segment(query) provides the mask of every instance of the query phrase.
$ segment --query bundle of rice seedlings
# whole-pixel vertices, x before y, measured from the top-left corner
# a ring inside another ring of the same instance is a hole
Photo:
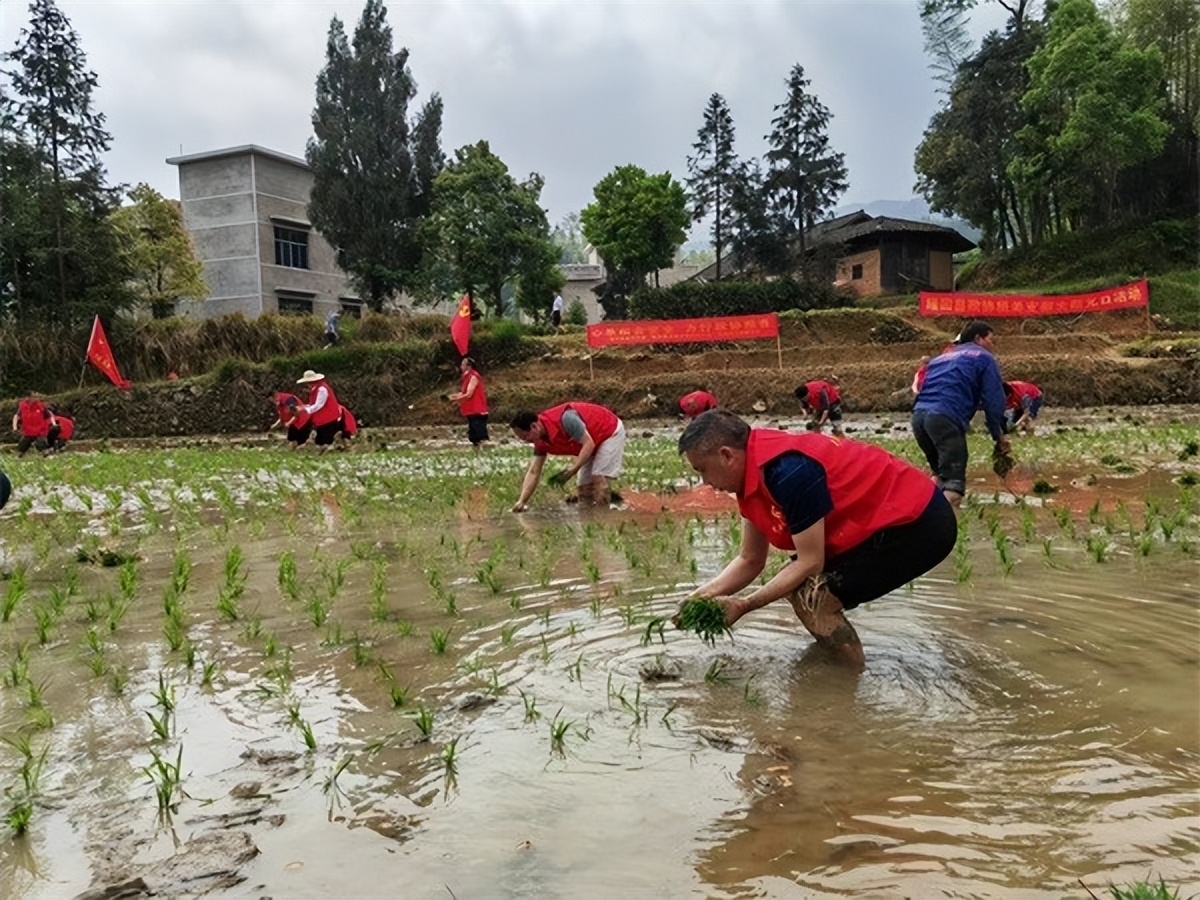
[[[710,646],[714,646],[717,637],[730,631],[726,623],[725,610],[721,604],[711,599],[696,598],[685,601],[681,607],[675,621],[678,628],[695,632]]]

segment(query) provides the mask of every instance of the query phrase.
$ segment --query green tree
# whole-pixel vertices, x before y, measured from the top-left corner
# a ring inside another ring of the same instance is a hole
[[[497,315],[503,315],[503,288],[512,280],[519,279],[517,302],[537,317],[544,316],[551,292],[563,283],[557,267],[558,251],[551,239],[545,214],[539,203],[543,180],[535,173],[522,183],[515,180],[485,140],[456,150],[455,157],[435,179],[433,209],[421,230],[421,237],[433,258],[432,263],[452,272],[458,288],[483,301]]]
[[[652,175],[635,165],[625,165],[617,168],[599,181],[593,191],[595,200],[581,212],[583,234],[605,261],[608,277],[608,288],[601,300],[608,318],[624,318],[628,294],[645,282],[647,275],[660,269],[672,267],[676,249],[684,242],[690,218],[685,190],[668,172]]]
[[[2,272],[8,310],[24,319],[41,319],[66,325],[97,312],[108,314],[128,303],[116,237],[107,219],[117,202],[117,194],[106,186],[101,156],[108,148],[111,138],[104,128],[104,116],[92,108],[92,93],[99,81],[88,68],[78,37],[65,15],[49,0],[35,0],[30,6],[30,24],[21,31],[16,45],[6,58],[16,65],[5,73],[11,86],[0,101],[0,117],[6,130],[1,192],[6,199]]]
[[[774,275],[785,273],[794,264],[793,255],[789,248],[787,236],[790,224],[772,204],[766,176],[757,159],[741,164],[731,185],[730,202],[731,219],[729,234],[731,255],[744,272]]]
[[[721,279],[722,252],[728,241],[729,199],[739,172],[739,164],[734,150],[735,128],[727,103],[720,94],[713,92],[705,109],[703,124],[697,134],[697,140],[693,145],[694,155],[689,156],[687,186],[691,193],[693,220],[698,222],[712,213],[713,219],[710,233],[716,260],[716,279]]]
[[[831,210],[848,186],[844,155],[831,149],[827,132],[832,113],[808,90],[809,82],[801,65],[795,64],[787,79],[787,97],[784,102],[775,106],[771,133],[766,137],[770,148],[766,155],[768,166],[765,183],[772,208],[778,213],[784,237],[796,239],[799,260],[805,260],[805,232]]]
[[[1125,44],[1098,12],[1092,0],[1064,0],[1050,15],[1045,40],[1027,62],[1031,83],[1021,102],[1029,121],[1017,134],[1019,151],[1008,170],[1016,183],[1052,192],[1056,202],[1055,230],[1069,227],[1076,230],[1106,223],[1113,214],[1118,176],[1123,170],[1158,155],[1170,128],[1163,118],[1164,108],[1162,58],[1156,47],[1144,50]]]
[[[581,223],[579,213],[571,212],[564,216],[560,223],[554,227],[551,237],[555,244],[559,249],[559,263],[564,264],[587,264],[587,243],[582,233]]]
[[[388,299],[415,283],[423,254],[418,228],[431,209],[433,182],[445,162],[440,146],[442,101],[435,93],[410,122],[409,107],[418,90],[407,64],[408,49],[393,50],[393,35],[382,0],[367,0],[351,45],[337,16],[332,19],[327,40],[326,64],[318,76],[313,120],[314,136],[308,142],[305,155],[315,177],[308,212],[314,226],[338,249],[340,265],[351,275],[368,305],[377,312]]]
[[[934,115],[915,154],[916,190],[924,196],[933,210],[962,218],[981,229],[983,246],[1005,248],[1029,241],[1031,219],[1043,218],[1049,205],[1045,195],[1027,191],[1023,201],[1007,171],[1015,153],[1015,134],[1026,122],[1020,103],[1029,82],[1025,64],[1039,40],[1040,27],[1030,27],[1020,31],[992,32],[984,39],[978,52],[961,64],[946,105]]]
[[[968,56],[971,48],[971,41],[967,28],[967,4],[958,0],[921,0],[920,15],[925,52],[931,59],[930,68],[934,73],[934,80],[941,84],[941,91],[950,94],[960,66]]]
[[[128,192],[132,203],[113,212],[114,223],[122,235],[127,254],[134,293],[139,303],[149,308],[155,318],[167,318],[173,313],[176,302],[183,298],[202,300],[209,294],[202,273],[202,264],[196,257],[190,237],[184,226],[179,202],[167,199],[143,182]]]

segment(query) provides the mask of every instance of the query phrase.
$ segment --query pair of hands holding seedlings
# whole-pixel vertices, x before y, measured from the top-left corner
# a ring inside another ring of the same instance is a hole
[[[555,487],[564,487],[573,475],[566,468],[550,475],[547,480],[548,484]]]

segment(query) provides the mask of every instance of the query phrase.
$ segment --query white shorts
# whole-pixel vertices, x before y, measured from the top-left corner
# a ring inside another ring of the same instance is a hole
[[[619,476],[623,469],[623,456],[626,440],[626,431],[622,422],[618,419],[618,425],[614,434],[600,444],[593,455],[579,470],[577,476],[578,484],[582,486],[590,483],[597,476],[613,479]]]

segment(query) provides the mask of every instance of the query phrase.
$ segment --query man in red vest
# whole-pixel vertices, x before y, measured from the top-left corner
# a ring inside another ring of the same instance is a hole
[[[1012,432],[1022,427],[1027,434],[1033,434],[1035,429],[1035,421],[1043,404],[1043,393],[1036,384],[1018,381],[1007,381],[1002,384],[1005,397],[1005,432]]]
[[[820,432],[826,422],[833,422],[833,435],[841,435],[842,408],[841,397],[836,376],[827,381],[821,380],[807,382],[795,389],[794,394],[812,419],[808,425],[809,430]]]
[[[626,433],[620,418],[611,410],[597,404],[575,401],[557,406],[538,414],[528,411],[518,412],[509,425],[520,440],[533,444],[534,454],[525,474],[518,499],[512,508],[513,512],[523,512],[537,487],[547,455],[574,456],[571,465],[547,479],[553,485],[563,485],[578,473],[579,498],[581,502],[607,505],[612,498],[609,480],[618,477],[622,470]]]
[[[468,427],[468,438],[474,449],[479,450],[481,445],[489,441],[488,420],[489,409],[485,385],[473,359],[469,356],[462,359],[460,365],[460,390],[447,396],[448,400],[458,403],[461,414],[465,417]]]
[[[303,405],[299,398],[288,392],[274,392],[271,396],[277,412],[277,419],[268,427],[268,431],[282,425],[286,427],[289,448],[293,450],[306,443],[312,432],[312,425],[309,415],[303,409]]]
[[[18,455],[23,455],[32,446],[36,444],[41,452],[46,455],[62,450],[74,432],[74,421],[68,417],[58,414],[44,403],[40,397],[30,396],[19,401],[12,423],[13,430],[19,432],[20,436],[17,447]]]
[[[308,402],[300,409],[309,416],[314,433],[314,442],[322,453],[327,451],[333,444],[335,438],[343,429],[343,409],[324,375],[307,369],[296,384],[307,384],[309,388]]]
[[[684,416],[693,418],[701,413],[718,407],[717,398],[709,392],[702,390],[696,390],[682,396],[679,401],[679,407]]]
[[[719,575],[697,588],[691,596],[716,599],[724,606],[729,626],[747,613],[786,597],[805,628],[837,659],[861,671],[865,662],[859,637],[844,615],[848,610],[889,593],[933,568],[951,552],[957,537],[956,517],[951,505],[926,474],[877,446],[823,435],[753,428],[729,411],[719,409],[702,414],[687,426],[679,440],[679,450],[708,486],[735,494],[744,520],[740,553]],[[774,577],[748,594],[735,597],[763,572],[771,545],[791,554],[793,558]]]

